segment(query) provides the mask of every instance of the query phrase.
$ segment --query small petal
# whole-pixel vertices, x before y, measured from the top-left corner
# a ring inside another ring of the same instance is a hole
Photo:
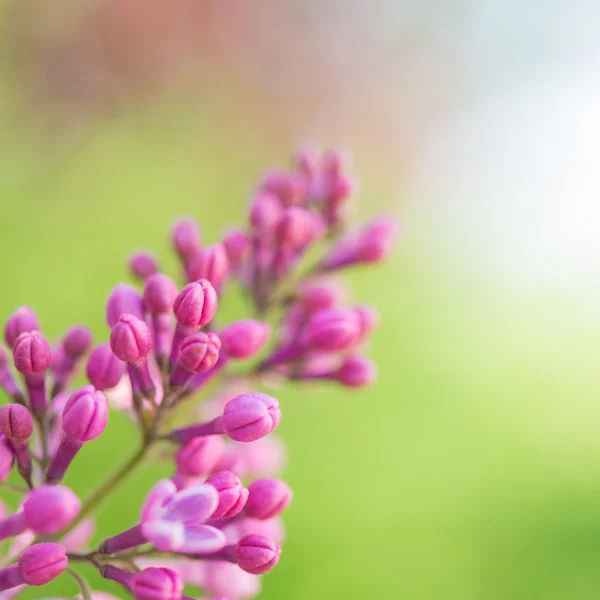
[[[162,518],[169,521],[180,521],[187,522],[202,523],[210,518],[218,505],[219,498],[217,490],[211,485],[203,484],[189,488],[177,493],[165,509]]]

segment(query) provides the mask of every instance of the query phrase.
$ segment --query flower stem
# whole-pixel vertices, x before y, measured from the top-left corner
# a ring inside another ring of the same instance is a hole
[[[77,583],[80,589],[81,593],[82,600],[92,600],[92,591],[90,586],[87,580],[77,572],[71,568],[67,568],[67,572]]]

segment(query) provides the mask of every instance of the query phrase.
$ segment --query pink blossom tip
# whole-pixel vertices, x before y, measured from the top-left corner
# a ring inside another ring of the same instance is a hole
[[[29,375],[45,371],[51,365],[51,349],[44,335],[38,330],[22,332],[15,341],[13,347],[14,363],[17,370],[24,374]]]
[[[338,351],[347,349],[355,343],[360,334],[360,325],[359,320],[355,312],[350,310],[334,309],[321,310],[314,314],[308,326],[308,337],[310,345],[315,349],[326,351]]]
[[[86,368],[86,374],[91,384],[97,389],[101,391],[115,387],[119,383],[125,372],[125,364],[116,357],[108,343],[103,343],[94,348],[89,357]]]
[[[241,230],[235,229],[227,233],[223,240],[223,245],[227,254],[230,266],[235,269],[239,267],[245,256],[248,250],[250,242],[247,234]]]
[[[77,360],[87,353],[92,343],[92,335],[88,328],[81,326],[75,326],[68,331],[63,340],[63,347],[65,355],[70,359]]]
[[[254,199],[250,209],[250,222],[252,226],[257,232],[262,233],[274,230],[281,217],[283,208],[278,198],[273,194],[266,192],[260,192]]]
[[[111,292],[106,305],[106,318],[108,325],[112,328],[123,314],[130,314],[140,319],[143,318],[143,306],[142,299],[137,289],[130,285],[121,283],[115,286]]]
[[[156,273],[149,276],[145,283],[143,297],[144,306],[149,313],[153,315],[169,313],[172,311],[174,301],[177,295],[177,288],[173,280],[169,277],[161,273]]]
[[[39,330],[40,325],[37,315],[33,309],[28,306],[21,306],[13,313],[9,317],[5,325],[4,335],[7,346],[12,349],[15,341],[19,335],[25,332],[29,332]]]
[[[181,447],[177,453],[175,459],[178,471],[186,475],[193,476],[205,475],[213,472],[223,455],[225,448],[222,436],[216,435],[199,437],[194,438]]]
[[[159,268],[157,259],[155,255],[149,252],[141,251],[133,254],[129,260],[129,269],[133,276],[143,281],[144,281],[153,274],[157,273]]]
[[[179,354],[179,361],[183,368],[192,373],[202,373],[211,369],[216,363],[219,357],[219,352],[221,348],[221,341],[218,335],[214,333],[209,333],[199,332],[185,338],[181,344]]]
[[[370,360],[363,357],[351,355],[346,358],[336,373],[336,378],[343,386],[354,388],[365,387],[375,382],[377,378],[377,369],[375,364]]]
[[[246,506],[246,512],[249,517],[260,520],[266,520],[281,514],[291,504],[293,493],[287,484],[278,479],[259,479],[250,484],[249,489],[249,497]]]
[[[248,489],[244,487],[237,475],[230,471],[221,471],[209,477],[205,482],[216,488],[219,495],[219,503],[215,511],[212,516],[213,519],[228,519],[239,514],[246,504],[249,494]]]
[[[217,294],[214,288],[209,281],[201,279],[188,284],[184,287],[175,299],[173,307],[177,321],[183,326],[197,328],[204,326],[212,320],[217,308]]]
[[[278,544],[266,537],[259,535],[248,535],[241,539],[237,546],[236,554],[238,566],[246,572],[256,575],[260,575],[266,573],[276,566],[281,555],[281,549]]]
[[[226,250],[222,243],[204,247],[190,257],[187,266],[187,272],[188,280],[192,281],[202,279],[209,281],[216,290],[220,289],[229,272],[229,262]]]
[[[135,574],[130,581],[130,588],[133,595],[136,600],[180,600],[182,597],[182,593],[184,585],[178,574],[168,568],[150,567]]]
[[[278,401],[270,396],[260,393],[248,393],[236,396],[226,404],[223,415],[223,427],[226,434],[235,441],[247,442],[254,441],[263,437],[272,431],[280,422],[281,414]]]
[[[147,324],[141,319],[131,314],[123,314],[112,328],[110,336],[110,342],[111,348],[116,357],[124,362],[133,363],[140,361],[148,355],[151,349],[152,343],[151,335]]]
[[[254,320],[248,319],[235,322],[226,327],[220,334],[221,341],[223,349],[228,356],[235,359],[244,359],[249,358],[261,351],[268,341],[271,334],[271,329],[269,324]]]
[[[189,257],[201,248],[201,241],[199,229],[197,223],[191,219],[182,219],[175,223],[171,231],[171,239],[173,246],[180,257],[184,259]]]
[[[30,491],[23,505],[26,526],[37,535],[54,535],[69,526],[75,519],[79,513],[81,506],[80,500],[69,488],[58,485],[45,485]]]
[[[33,419],[28,409],[20,404],[6,404],[0,408],[0,430],[8,439],[25,442],[29,439],[33,432]]]
[[[61,544],[50,542],[43,542],[31,546],[24,550],[19,559],[19,568],[24,582],[29,585],[34,586],[40,586],[45,585],[56,578],[64,572],[68,565],[68,560],[65,549]]]
[[[95,389],[91,384],[77,389],[69,398],[63,410],[62,417],[62,429],[70,438],[78,442],[88,442],[98,437],[105,431],[108,421],[108,403],[104,393]]]

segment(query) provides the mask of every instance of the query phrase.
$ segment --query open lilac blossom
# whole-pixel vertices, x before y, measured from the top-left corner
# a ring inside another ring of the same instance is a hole
[[[49,343],[32,308],[23,305],[8,317],[4,330],[5,348],[0,348],[0,386],[9,400],[0,409],[0,482],[23,494],[14,512],[0,506],[0,540],[8,540],[0,574],[0,598],[16,595],[31,586],[44,586],[68,569],[72,576],[80,564],[93,568],[115,587],[115,596],[147,600],[188,600],[183,585],[197,586],[204,600],[245,600],[259,595],[262,576],[279,563],[285,538],[284,519],[294,493],[280,477],[287,458],[287,448],[274,432],[281,420],[283,404],[270,391],[285,384],[310,386],[320,382],[356,389],[376,382],[376,365],[366,356],[381,317],[374,307],[354,304],[339,276],[353,265],[373,265],[387,259],[397,235],[390,219],[377,219],[357,229],[349,227],[349,215],[357,185],[340,151],[317,152],[306,148],[294,158],[292,169],[271,169],[254,185],[244,219],[221,237],[203,242],[198,224],[190,217],[176,222],[169,239],[179,262],[179,280],[160,270],[164,261],[145,249],[133,253],[126,266],[135,284],[118,283],[109,291],[105,309],[106,332],[93,344],[89,328],[77,324]],[[171,479],[159,479],[144,499],[139,518],[123,531],[101,530],[102,543],[90,546],[95,526],[93,515],[143,462],[167,460]],[[105,465],[97,456],[88,468],[98,483],[79,497],[64,484],[87,444],[101,437],[109,426],[109,406],[126,414],[136,441],[134,452],[119,465]],[[249,305],[239,314],[223,316],[223,306],[240,304],[227,302],[230,294],[247,298]],[[76,573],[81,598],[103,599],[110,597],[90,590],[82,573]],[[89,384],[73,388],[83,370]],[[19,476],[23,485],[12,483]]]

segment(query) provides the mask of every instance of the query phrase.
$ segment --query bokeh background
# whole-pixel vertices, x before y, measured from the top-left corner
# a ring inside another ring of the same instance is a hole
[[[158,0],[1,0],[0,5],[0,227],[1,315],[26,302],[38,309],[46,334],[54,338],[75,321],[91,325],[98,341],[107,338],[102,309],[111,286],[127,277],[124,264],[132,247],[152,247],[172,267],[165,235],[177,215],[197,216],[207,239],[215,239],[228,224],[242,224],[251,186],[266,165],[285,164],[291,151],[304,141],[350,149],[361,184],[359,217],[391,212],[403,223],[404,239],[389,264],[351,275],[357,299],[378,304],[385,320],[372,345],[381,381],[366,392],[280,390],[284,416],[280,430],[291,451],[285,477],[297,492],[286,518],[288,537],[280,566],[264,579],[263,600],[390,598],[467,600],[596,598],[600,590],[600,311],[600,77],[600,9],[594,0],[427,0],[417,3],[400,0],[181,0],[175,3]],[[123,416],[113,414],[109,431],[79,456],[67,481],[82,494],[133,448],[135,441]],[[99,516],[99,537],[132,525],[147,487],[169,467],[154,464],[133,477]],[[64,577],[49,588],[49,596],[74,594],[73,582]],[[22,597],[40,598],[38,589]],[[95,585],[116,592],[96,578]]]

